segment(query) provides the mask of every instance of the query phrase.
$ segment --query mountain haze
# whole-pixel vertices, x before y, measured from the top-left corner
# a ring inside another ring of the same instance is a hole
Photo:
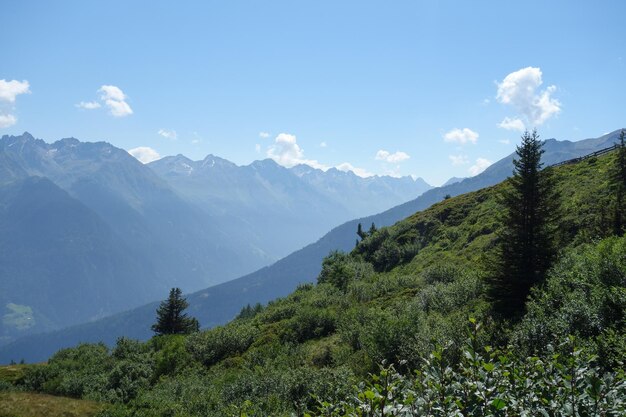
[[[425,182],[404,178],[378,177],[363,179],[351,173],[318,173],[324,186],[310,184],[295,172],[268,160],[257,161],[243,168],[213,155],[195,163],[182,156],[168,157],[149,166],[142,164],[126,152],[105,142],[82,142],[72,137],[49,143],[25,133],[19,136],[3,136],[0,140],[0,242],[3,248],[0,274],[0,345],[27,334],[52,330],[100,318],[159,299],[174,285],[188,292],[224,282],[264,266],[318,238],[326,230],[355,216],[345,197],[350,187],[363,191],[360,209],[371,214],[379,209],[381,199],[390,206],[401,199],[408,187],[412,196],[430,188]]]
[[[182,196],[207,212],[230,234],[239,235],[245,230],[251,242],[274,259],[279,259],[321,237],[324,232],[350,219],[379,212],[416,197],[431,188],[423,179],[407,177],[397,178],[386,176],[360,177],[351,172],[343,172],[334,168],[324,171],[304,165],[286,168],[269,159],[257,161],[245,166],[238,166],[227,160],[211,155],[200,161],[192,161],[181,154],[151,162],[148,166]]]
[[[158,298],[173,285],[190,290],[225,281],[266,264],[271,260],[259,249],[249,244],[246,236],[233,236],[225,232],[205,213],[184,200],[164,181],[126,152],[105,142],[85,143],[71,137],[49,144],[26,133],[20,136],[5,136],[0,139],[0,192],[2,200],[0,219],[4,232],[1,237],[4,261],[0,270],[0,281],[4,290],[0,296],[0,315],[4,317],[23,316],[29,325],[15,325],[12,320],[2,320],[0,332],[4,340],[30,332],[53,329],[108,315]]]

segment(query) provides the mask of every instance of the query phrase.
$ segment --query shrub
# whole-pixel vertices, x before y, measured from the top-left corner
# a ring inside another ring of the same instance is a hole
[[[203,332],[191,335],[186,340],[186,348],[194,360],[199,362],[208,367],[227,357],[236,355],[245,351],[253,342],[258,333],[258,329],[247,321],[242,322],[236,321],[226,326],[222,326]]]
[[[616,416],[626,414],[626,376],[623,370],[616,372],[602,372],[592,356],[577,348],[575,337],[566,337],[559,350],[566,353],[560,355],[548,352],[546,356],[525,358],[516,355],[509,349],[495,350],[488,346],[480,347],[475,337],[478,327],[474,321],[460,361],[450,362],[446,360],[445,347],[440,347],[425,358],[413,379],[398,373],[393,365],[383,365],[380,371],[356,386],[353,394],[340,400],[320,400],[310,415],[319,416],[439,416],[443,417],[470,416],[552,416],[556,417],[601,415]]]
[[[297,313],[287,324],[282,338],[285,342],[289,341],[299,343],[301,343],[307,340],[314,339],[329,335],[335,330],[337,319],[336,314],[328,308],[316,308],[308,306],[302,306]]]
[[[587,338],[599,336],[604,330],[613,328],[618,334],[625,331],[626,293],[626,238],[608,238],[596,245],[584,245],[565,254],[551,271],[545,285],[534,290],[530,301],[527,305],[527,313],[513,335],[515,343],[529,353],[540,351],[548,344],[555,344],[569,334]]]
[[[166,335],[153,338],[152,342],[156,351],[154,361],[155,362],[154,369],[155,367],[153,378],[155,379],[165,375],[174,375],[192,364],[192,355],[187,351],[185,337],[181,335]]]

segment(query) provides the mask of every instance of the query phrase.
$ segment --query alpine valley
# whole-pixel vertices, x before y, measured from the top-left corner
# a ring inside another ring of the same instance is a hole
[[[4,345],[23,335],[50,331],[99,319],[161,298],[173,286],[189,292],[226,282],[259,269],[320,238],[323,232],[353,218],[372,214],[412,199],[432,188],[422,178],[377,176],[366,178],[334,169],[325,172],[302,166],[286,169],[268,158],[242,167],[211,155],[200,161],[191,161],[180,154],[144,165],[126,152],[105,142],[83,142],[69,137],[49,144],[26,133],[20,136],[3,136],[0,140],[0,343]]]

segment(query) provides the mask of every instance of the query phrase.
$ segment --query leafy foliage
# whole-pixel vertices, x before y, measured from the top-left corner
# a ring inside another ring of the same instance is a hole
[[[353,394],[340,402],[320,400],[318,409],[310,415],[325,416],[438,416],[445,417],[468,416],[596,416],[605,415],[616,416],[626,414],[626,375],[623,369],[605,373],[598,367],[595,357],[587,355],[576,346],[576,338],[567,337],[558,348],[565,354],[548,353],[544,356],[519,357],[510,349],[493,349],[489,346],[477,347],[476,338],[477,322],[472,320],[473,330],[466,341],[461,358],[458,362],[451,363],[446,360],[445,347],[439,347],[428,356],[412,378],[397,372],[393,365],[383,366],[381,370],[356,386]]]
[[[613,237],[596,244],[588,244],[568,251],[551,272],[545,285],[534,290],[528,306],[528,312],[516,330],[514,337],[515,342],[527,352],[539,351],[556,339],[564,339],[570,334],[591,342],[599,336],[606,338],[624,336],[626,327],[626,245],[626,240]],[[600,362],[610,368],[618,365],[616,355],[600,355]],[[595,345],[592,350],[599,352],[602,347]]]

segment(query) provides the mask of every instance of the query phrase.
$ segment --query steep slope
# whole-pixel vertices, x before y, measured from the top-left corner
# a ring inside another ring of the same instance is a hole
[[[258,248],[248,243],[248,236],[244,234],[233,236],[221,230],[217,221],[182,199],[161,179],[125,151],[104,142],[81,142],[71,137],[49,144],[26,133],[20,136],[4,136],[0,141],[0,154],[14,165],[20,167],[22,171],[10,170],[11,176],[0,177],[0,182],[12,181],[22,174],[46,177],[100,215],[127,245],[136,248],[143,261],[155,265],[153,270],[157,275],[153,280],[175,284],[189,289],[200,288],[208,284],[222,282],[268,263],[270,259]],[[156,290],[147,299],[156,297]]]
[[[23,334],[53,329],[100,317],[133,305],[136,299],[142,298],[143,286],[135,277],[147,272],[132,249],[119,242],[114,232],[97,214],[62,190],[46,178],[30,177],[0,188],[0,316],[0,338],[10,340]]]
[[[318,241],[270,266],[243,277],[190,295],[190,311],[199,319],[202,326],[207,327],[224,323],[233,318],[244,305],[267,301],[289,294],[301,283],[312,282],[319,273],[322,259],[333,250],[351,251],[354,247],[358,222],[368,225],[373,222],[379,227],[388,226],[396,222],[443,200],[446,195],[454,196],[493,185],[505,179],[512,171],[512,155],[499,161],[479,175],[448,186],[431,190],[414,200],[379,214],[348,222],[332,230]],[[12,358],[21,352],[27,357],[32,352],[34,358],[44,358],[62,346],[69,346],[78,342],[104,340],[111,343],[118,336],[126,335],[141,338],[149,337],[148,329],[154,318],[155,303],[109,318],[47,335],[40,335],[21,340],[9,347],[0,350],[0,359]],[[599,138],[575,142],[550,140],[546,142],[544,160],[548,164],[554,163],[580,156],[612,145],[617,139],[619,130]],[[583,221],[584,217],[570,220],[575,223]]]
[[[103,142],[84,143],[74,139],[65,139],[49,144],[26,133],[20,136],[5,136],[0,139],[0,186],[4,210],[0,211],[0,224],[4,225],[1,280],[7,287],[0,300],[2,312],[18,320],[31,320],[36,311],[39,324],[46,326],[21,325],[3,333],[1,344],[19,334],[54,329],[108,315],[158,299],[173,286],[179,286],[189,291],[227,280],[267,264],[271,260],[263,251],[251,244],[247,234],[232,235],[221,229],[218,221],[180,197],[161,179],[125,151]],[[65,294],[82,295],[69,299],[59,296],[53,288],[66,289]],[[57,204],[65,209],[46,210],[44,204]],[[35,291],[37,279],[41,280],[41,291]],[[27,222],[23,216],[29,213],[34,217]],[[31,182],[36,177],[48,179]],[[68,291],[74,287],[82,292]],[[27,298],[21,296],[33,291]]]

